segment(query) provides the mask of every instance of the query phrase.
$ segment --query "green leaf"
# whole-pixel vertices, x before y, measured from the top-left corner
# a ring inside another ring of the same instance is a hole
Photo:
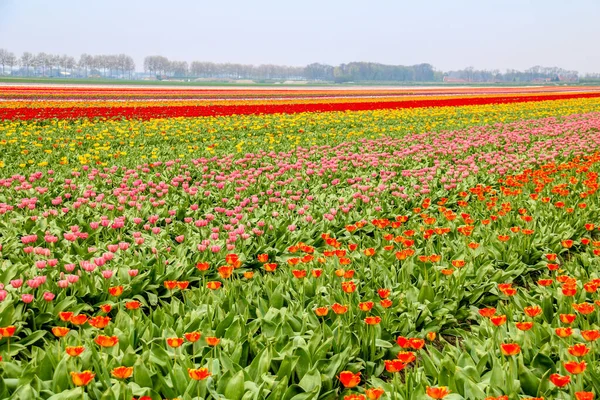
[[[310,392],[317,388],[320,390],[321,384],[321,375],[317,368],[314,367],[304,375],[304,376],[301,380],[298,385],[303,388],[306,392]]]
[[[227,385],[223,393],[228,400],[240,400],[244,394],[244,371],[240,371],[232,377],[227,383]]]

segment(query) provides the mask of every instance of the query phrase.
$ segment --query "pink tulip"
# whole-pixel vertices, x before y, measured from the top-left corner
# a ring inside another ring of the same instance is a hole
[[[21,287],[23,283],[23,279],[14,279],[16,280],[11,280],[10,283],[13,288],[17,289]]]
[[[53,293],[49,292],[45,292],[43,295],[43,299],[48,302],[52,301],[55,297],[55,295]]]
[[[34,300],[34,296],[31,294],[23,294],[21,295],[21,299],[24,303],[28,304],[30,303]]]

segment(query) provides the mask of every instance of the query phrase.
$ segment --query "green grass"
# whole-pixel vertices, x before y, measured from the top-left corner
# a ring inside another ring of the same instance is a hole
[[[258,86],[267,87],[279,87],[284,85],[271,82],[267,83],[237,83],[218,81],[194,81],[188,82],[136,80],[100,79],[92,78],[88,79],[84,78],[70,79],[72,78],[26,78],[0,77],[0,83],[64,84],[117,85],[158,86],[196,86],[201,87],[205,86],[242,87]],[[516,86],[565,86],[565,84],[552,82],[546,83],[516,82],[488,83],[460,83],[430,82],[385,82],[363,81],[358,81],[350,83],[335,83],[309,82],[306,86],[385,86],[441,86],[454,87],[459,86],[482,87],[497,86],[495,87]],[[581,81],[581,82],[567,84],[570,86],[595,86],[600,84],[600,81]],[[285,85],[288,86],[305,86],[298,83],[298,85]]]
[[[126,85],[153,86],[234,86],[246,87],[249,86],[263,86],[272,87],[282,86],[282,84],[270,83],[235,83],[219,81],[196,81],[186,82],[147,80],[128,80],[84,78],[71,79],[69,78],[24,78],[0,77],[0,82],[9,83],[67,84],[71,84]],[[328,86],[332,84],[314,83],[310,83],[310,86]]]

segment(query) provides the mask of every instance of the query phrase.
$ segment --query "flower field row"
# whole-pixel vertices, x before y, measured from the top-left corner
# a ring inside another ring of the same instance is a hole
[[[385,109],[440,107],[452,107],[472,105],[502,104],[592,98],[600,97],[600,92],[585,92],[583,93],[513,94],[505,96],[492,95],[482,96],[447,96],[430,98],[421,96],[410,96],[399,99],[395,97],[381,98],[338,98],[318,99],[250,100],[237,101],[233,100],[203,102],[186,100],[164,101],[136,101],[124,102],[120,101],[104,102],[99,107],[98,102],[82,101],[76,103],[64,101],[33,101],[29,102],[11,101],[0,103],[0,120],[61,119],[97,118],[130,119],[145,119],[191,117],[239,115],[311,113],[345,111],[361,111]]]
[[[600,390],[600,366],[596,361],[600,336],[600,213],[600,97],[561,98],[557,100],[378,110],[135,120],[6,120],[0,123],[1,166],[0,179],[0,398],[47,399],[265,399],[278,400],[541,399],[593,399]]]
[[[469,87],[431,88],[422,87],[418,88],[375,88],[367,90],[363,87],[359,89],[351,88],[321,87],[305,88],[301,87],[280,89],[276,87],[264,88],[251,87],[247,88],[232,87],[216,88],[198,88],[188,87],[183,89],[170,87],[103,87],[91,86],[87,87],[71,86],[2,86],[0,90],[0,99],[40,100],[81,99],[100,99],[104,100],[111,99],[121,100],[132,99],[161,99],[174,98],[179,99],[258,98],[272,99],[279,97],[301,98],[306,97],[359,97],[410,96],[446,96],[450,95],[467,96],[534,94],[578,92],[591,92],[598,91],[598,87],[571,87],[567,86],[482,88]]]

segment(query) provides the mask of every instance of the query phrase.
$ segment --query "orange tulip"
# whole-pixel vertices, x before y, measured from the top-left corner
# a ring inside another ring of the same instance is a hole
[[[336,303],[331,306],[331,307],[335,314],[339,314],[338,315],[346,313],[348,310],[348,306],[341,305],[337,303]]]
[[[109,287],[108,292],[109,290],[109,294],[115,297],[116,297],[120,296],[123,292],[123,286],[117,286],[113,287]]]
[[[479,314],[483,317],[488,318],[490,318],[495,315],[496,311],[496,308],[485,308],[479,310]]]
[[[71,375],[73,383],[77,386],[85,386],[91,382],[91,381],[95,376],[95,374],[88,370],[81,372],[71,372]]]
[[[107,316],[95,316],[97,317],[90,318],[88,322],[92,326],[98,329],[102,329],[106,327],[109,323],[111,320],[111,318]]]
[[[167,338],[166,341],[169,347],[177,348],[180,347],[183,343],[184,339],[182,338],[174,337],[172,338]]]
[[[515,325],[517,328],[518,329],[522,331],[527,331],[533,328],[533,322],[516,322]]]
[[[212,374],[207,370],[209,369],[202,367],[204,368],[194,369],[188,368],[188,376],[194,380],[204,380],[208,378]]]
[[[277,264],[275,263],[265,263],[264,266],[265,271],[270,272],[274,272],[277,268]]]
[[[129,301],[125,303],[125,305],[126,309],[131,310],[135,310],[140,308],[141,304],[139,301],[133,300],[134,301]]]
[[[542,312],[542,308],[536,305],[537,306],[529,306],[524,308],[524,312],[530,317],[535,317],[541,314]]]
[[[213,347],[218,345],[220,341],[220,339],[216,337],[206,337],[205,340],[208,345]]]
[[[410,347],[415,350],[419,350],[423,348],[425,344],[425,342],[423,339],[415,338],[410,338],[409,341]]]
[[[576,357],[582,357],[586,355],[591,350],[586,345],[582,343],[578,343],[578,344],[573,345],[568,348],[568,352],[572,355]]]
[[[565,368],[569,373],[574,374],[579,374],[584,372],[587,366],[586,362],[584,361],[580,362],[574,361],[570,361],[563,364]]]
[[[583,338],[587,341],[594,341],[599,339],[600,337],[600,331],[596,330],[584,330],[586,331],[581,331],[581,334]]]
[[[562,323],[569,324],[573,323],[574,319],[575,321],[576,315],[574,314],[560,314],[559,317]]]
[[[384,299],[380,301],[380,305],[384,308],[388,308],[393,305],[393,302],[389,299]]]
[[[511,356],[516,355],[520,353],[521,349],[519,345],[515,343],[509,343],[507,344],[501,344],[501,351],[503,355],[507,356]]]
[[[414,352],[408,351],[402,351],[397,354],[397,359],[403,362],[404,364],[408,364],[416,360],[416,357]]]
[[[327,315],[328,313],[328,307],[319,307],[314,310],[316,315],[320,317],[323,317]]]
[[[177,287],[181,290],[183,290],[187,289],[189,285],[189,281],[178,281],[177,283]]]
[[[98,307],[105,313],[109,313],[112,309],[112,305],[110,304],[104,304]]]
[[[112,368],[111,375],[114,377],[118,379],[125,379],[130,378],[133,373],[133,369],[135,368],[131,367],[120,366],[113,369]]]
[[[339,379],[342,384],[345,388],[352,388],[358,386],[361,380],[361,374],[362,373],[358,372],[355,374],[350,371],[342,371],[339,376]]]
[[[594,393],[592,392],[587,392],[581,391],[575,393],[575,396],[577,400],[594,400]]]
[[[57,337],[63,337],[67,335],[70,330],[69,328],[63,327],[53,327],[52,329],[52,333]]]
[[[365,318],[365,323],[368,325],[376,325],[380,323],[381,322],[381,318],[378,316],[370,316]]]
[[[184,336],[188,341],[193,343],[199,340],[201,336],[201,333],[196,331],[194,332],[185,333]]]
[[[378,295],[379,295],[381,299],[385,299],[390,295],[391,291],[390,289],[380,288],[382,289],[378,289]]]
[[[506,315],[501,315],[499,316],[494,316],[490,317],[490,321],[496,326],[500,326],[506,323],[507,319]]]
[[[71,312],[59,312],[59,314],[58,314],[60,319],[65,322],[68,322],[73,315],[75,313]]]
[[[217,281],[212,281],[207,283],[207,288],[212,290],[216,290],[220,288],[222,284],[221,282]]]
[[[196,268],[200,271],[206,271],[208,270],[210,266],[208,262],[199,262],[196,264]]]
[[[386,392],[381,388],[370,388],[365,391],[366,395],[369,400],[377,400]]]
[[[0,328],[0,337],[12,337],[14,334],[16,330],[16,327],[11,325],[6,327]]]
[[[232,265],[236,264],[239,259],[238,255],[236,254],[227,254],[225,259],[227,264]]]
[[[222,279],[226,279],[230,278],[233,272],[234,268],[233,266],[222,266],[217,269],[217,270]]]
[[[359,394],[351,394],[349,395],[345,395],[343,399],[344,400],[366,400],[365,395]]]
[[[374,304],[372,301],[369,301],[365,302],[360,302],[359,305],[359,309],[362,311],[367,312],[371,310],[373,308]]]
[[[447,387],[442,386],[440,387],[428,387],[426,388],[426,392],[428,396],[434,399],[441,399],[448,395],[450,392]]]
[[[342,285],[342,290],[346,293],[353,293],[356,289],[356,284],[352,281],[344,281],[346,282],[342,282],[341,287]]]
[[[563,338],[571,336],[573,332],[572,329],[573,328],[567,327],[568,328],[561,327],[555,329],[555,333],[560,337]]]
[[[562,376],[556,373],[551,375],[550,374],[549,380],[556,386],[561,388],[567,385],[570,381],[570,376]]]
[[[70,322],[74,325],[75,325],[79,326],[84,324],[88,321],[88,317],[87,316],[83,314],[78,314],[80,315],[75,315],[70,318]]]
[[[66,353],[70,356],[72,357],[76,357],[80,355],[85,349],[85,347],[81,346],[67,346],[65,349]]]
[[[177,281],[172,280],[168,280],[163,282],[165,288],[166,288],[169,290],[174,290],[177,285]]]
[[[585,302],[580,304],[574,303],[572,305],[573,309],[574,309],[578,312],[585,315],[590,314],[595,311],[595,309],[594,305],[590,303]]]
[[[118,342],[119,341],[117,336],[112,336],[98,335],[95,340],[96,343],[102,347],[111,347],[115,346]]]
[[[395,360],[384,360],[385,367],[387,372],[392,373],[396,373],[402,371],[406,366],[406,364],[402,362],[402,361],[398,359],[393,359]]]
[[[307,273],[307,271],[305,270],[292,270],[292,273],[294,277],[298,279],[302,279],[302,278],[306,277]]]
[[[396,339],[396,343],[401,347],[404,349],[407,349],[411,347],[410,341],[408,338],[401,336],[400,336]]]

